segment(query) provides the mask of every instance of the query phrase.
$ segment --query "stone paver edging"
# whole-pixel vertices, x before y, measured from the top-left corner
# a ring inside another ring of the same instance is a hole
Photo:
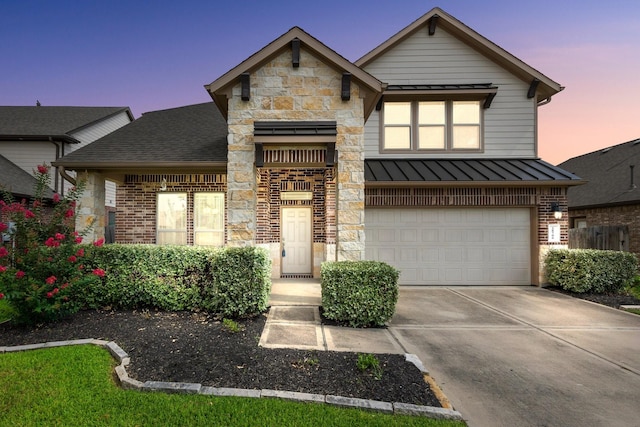
[[[120,364],[114,368],[122,388],[144,391],[156,391],[172,393],[262,398],[277,398],[305,402],[324,403],[344,407],[348,407],[388,413],[428,417],[442,419],[463,420],[462,414],[452,409],[446,401],[442,402],[444,408],[417,405],[395,402],[386,402],[329,395],[316,394],[264,389],[263,390],[210,387],[195,383],[150,381],[142,382],[129,377],[126,368],[130,363],[130,358],[126,352],[114,342],[94,339],[83,339],[79,340],[60,341],[25,345],[0,347],[0,353],[5,353],[49,348],[76,345],[96,345],[107,349],[110,353]],[[417,366],[440,400],[443,395],[429,376],[417,356],[410,354],[405,354],[406,359]]]

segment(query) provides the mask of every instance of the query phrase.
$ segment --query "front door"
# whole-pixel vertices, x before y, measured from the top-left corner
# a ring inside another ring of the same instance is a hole
[[[311,266],[312,262],[312,225],[311,221],[312,215],[312,209],[308,207],[283,207],[281,212],[282,216],[282,234],[281,238],[282,254],[282,274],[311,274],[312,270]]]

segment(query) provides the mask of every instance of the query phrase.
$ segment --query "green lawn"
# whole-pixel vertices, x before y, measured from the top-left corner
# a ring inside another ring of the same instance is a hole
[[[419,417],[396,416],[334,407],[329,405],[300,403],[273,399],[259,399],[152,393],[120,389],[114,382],[113,373],[115,362],[106,350],[95,346],[87,345],[0,354],[0,426],[22,426],[188,426],[312,426],[465,426],[462,422],[436,420]]]

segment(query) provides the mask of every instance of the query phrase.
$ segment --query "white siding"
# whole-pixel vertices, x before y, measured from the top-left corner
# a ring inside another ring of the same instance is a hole
[[[116,205],[116,183],[111,181],[105,180],[105,206],[110,207],[115,207]]]
[[[79,144],[74,144],[65,148],[67,154],[80,148],[110,133],[131,122],[129,117],[125,111],[101,121],[97,123],[70,134],[73,137],[82,142]]]
[[[0,154],[32,176],[37,166],[44,163],[49,165],[56,159],[56,147],[52,142],[36,141],[4,141],[0,143]],[[51,180],[51,187],[54,188],[55,184],[55,172],[52,168],[50,172]],[[58,181],[63,180],[59,176]]]
[[[9,141],[0,143],[0,154],[31,175],[38,165],[44,162],[50,165],[56,158],[56,147],[52,142],[36,141]],[[125,111],[71,134],[71,136],[82,142],[78,144],[64,144],[64,154],[68,154],[106,135],[131,122]],[[106,206],[115,206],[115,183],[107,182],[105,187],[106,193]],[[50,173],[52,189],[59,190],[60,183],[64,182],[65,193],[73,186],[61,177],[57,177],[59,184],[58,189],[55,188],[56,177],[53,168]],[[70,176],[75,176],[75,172],[69,171]]]
[[[529,84],[514,76],[508,71],[439,27],[433,36],[429,36],[426,28],[418,31],[371,63],[364,69],[380,80],[389,84],[444,84],[491,83],[498,87],[498,92],[489,109],[484,110],[484,153],[450,154],[458,158],[532,158],[536,156],[535,132],[535,101],[526,97]],[[379,127],[380,112],[374,111],[369,118],[365,126],[365,158],[385,157],[390,158],[404,158],[407,154],[391,155],[387,154],[381,155],[379,151]],[[432,157],[442,157],[442,154],[433,154]],[[420,157],[430,157],[421,153]]]

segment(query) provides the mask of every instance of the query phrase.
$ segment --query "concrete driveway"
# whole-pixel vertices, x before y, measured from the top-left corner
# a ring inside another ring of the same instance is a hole
[[[640,426],[640,317],[538,288],[530,287],[488,287],[420,288],[402,287],[396,312],[391,322],[390,332],[408,352],[417,354],[455,407],[472,426]]]

